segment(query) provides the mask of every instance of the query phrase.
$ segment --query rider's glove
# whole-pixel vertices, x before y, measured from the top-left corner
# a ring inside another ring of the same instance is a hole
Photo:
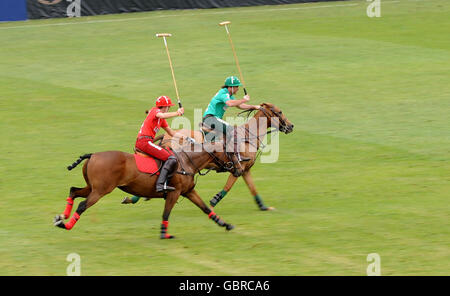
[[[189,143],[194,144],[197,142],[192,138],[190,137],[186,137],[186,139]]]

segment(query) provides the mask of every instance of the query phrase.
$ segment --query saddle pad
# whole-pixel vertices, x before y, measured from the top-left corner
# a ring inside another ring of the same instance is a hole
[[[137,167],[140,172],[154,174],[159,175],[158,169],[158,165],[154,158],[150,157],[141,156],[141,155],[135,153],[134,156],[136,164]]]

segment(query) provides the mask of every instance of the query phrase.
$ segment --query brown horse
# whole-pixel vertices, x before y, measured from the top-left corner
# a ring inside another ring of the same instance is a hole
[[[195,190],[194,176],[211,163],[226,162],[228,156],[217,147],[223,143],[208,143],[206,144],[189,144],[181,147],[175,151],[178,159],[178,166],[170,181],[175,190],[167,193],[156,193],[155,184],[158,176],[140,172],[137,168],[133,154],[117,151],[109,151],[83,155],[67,169],[71,170],[87,158],[83,168],[83,174],[87,185],[83,188],[71,187],[64,213],[55,217],[53,225],[65,229],[70,230],[79,219],[82,213],[95,204],[100,198],[113,191],[116,187],[128,193],[150,198],[165,198],[165,205],[162,217],[161,234],[161,239],[174,238],[167,233],[169,215],[180,195],[186,197],[201,209],[211,219],[219,225],[229,230],[235,228],[230,224],[226,223],[211,210],[203,201]],[[64,223],[63,219],[68,219],[73,206],[73,200],[78,197],[83,197],[87,199],[82,201],[68,223]],[[232,172],[237,175],[242,174],[242,170],[236,167],[237,161],[236,156],[231,156],[235,168]],[[197,145],[196,149],[191,149]]]
[[[241,147],[241,155],[250,158],[250,161],[241,163],[243,172],[242,176],[260,210],[273,210],[273,207],[266,207],[263,202],[257,191],[252,178],[250,170],[254,164],[258,156],[258,152],[266,135],[268,134],[268,129],[272,127],[276,130],[287,134],[293,131],[294,126],[283,113],[280,108],[270,103],[262,103],[259,110],[255,114],[246,124],[237,127],[237,138],[244,139],[243,147]],[[235,183],[239,176],[230,174],[228,178],[227,182],[222,191],[216,194],[210,201],[210,206],[215,207],[231,189]],[[179,134],[193,138],[197,142],[204,143],[204,137],[202,131],[195,131],[183,129],[175,131]],[[164,134],[163,140],[168,146],[175,147],[183,140],[177,139],[172,140],[168,134]],[[205,168],[217,169],[217,167],[213,162]],[[260,118],[266,118],[266,120],[260,120]]]

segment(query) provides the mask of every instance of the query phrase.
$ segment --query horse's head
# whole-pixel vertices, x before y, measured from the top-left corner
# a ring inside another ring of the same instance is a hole
[[[261,111],[268,120],[268,127],[272,125],[274,127],[281,132],[283,132],[287,134],[293,131],[294,126],[287,118],[282,112],[280,108],[279,108],[273,104],[269,103],[262,103],[259,110]]]

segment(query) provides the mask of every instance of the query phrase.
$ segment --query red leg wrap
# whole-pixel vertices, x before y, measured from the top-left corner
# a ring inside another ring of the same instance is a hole
[[[73,207],[73,198],[69,197],[65,200],[67,200],[67,203],[65,211],[63,213],[65,219],[67,219],[69,217]]]
[[[66,225],[65,223],[65,228],[68,230],[72,229],[73,227],[80,218],[79,214],[75,212],[70,220]]]
[[[173,238],[173,236],[169,235],[167,232],[168,227],[169,223],[169,221],[162,221],[161,228],[161,238]]]

